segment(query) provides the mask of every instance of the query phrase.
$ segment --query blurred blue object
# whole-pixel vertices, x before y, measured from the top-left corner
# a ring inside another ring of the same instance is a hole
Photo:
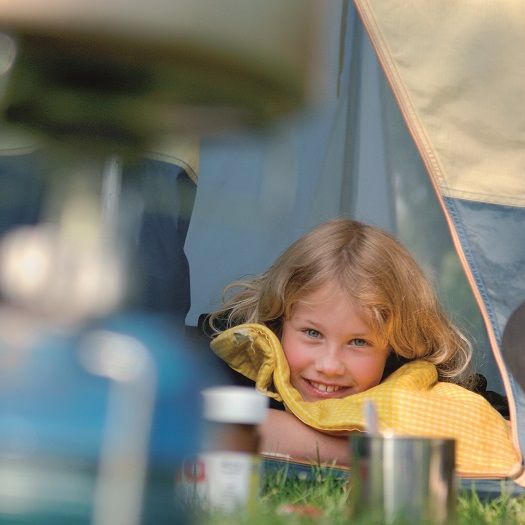
[[[137,312],[119,315],[90,325],[78,333],[42,333],[33,346],[22,349],[0,348],[0,523],[120,523],[118,513],[134,505],[142,515],[137,523],[186,523],[188,518],[177,505],[174,489],[176,472],[182,459],[197,452],[199,446],[201,407],[200,390],[209,383],[209,371],[187,347],[196,344],[186,338],[184,324],[161,316]],[[112,510],[99,499],[133,494],[133,489],[138,496],[121,507],[116,500]],[[90,362],[99,364],[103,373],[96,375],[87,370]],[[111,510],[114,514],[105,520],[100,515]],[[149,403],[149,390],[154,396]],[[146,463],[141,466],[141,453]]]

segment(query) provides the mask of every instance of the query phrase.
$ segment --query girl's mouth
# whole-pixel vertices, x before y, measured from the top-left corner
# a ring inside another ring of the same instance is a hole
[[[313,381],[309,381],[312,386],[318,390],[328,393],[340,390],[340,389],[345,388],[344,387],[337,385],[333,385],[321,383],[318,383]]]
[[[304,380],[307,386],[311,393],[318,397],[343,397],[349,393],[349,387],[340,385],[323,383],[311,380],[305,378]]]

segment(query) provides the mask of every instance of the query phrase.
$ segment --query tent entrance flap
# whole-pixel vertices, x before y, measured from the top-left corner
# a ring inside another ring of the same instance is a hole
[[[396,3],[396,9],[379,0],[357,0],[355,2],[401,111],[431,179],[446,216],[454,243],[483,317],[491,346],[509,400],[513,438],[518,449],[523,449],[525,444],[525,404],[523,391],[507,368],[500,350],[503,330],[510,316],[525,297],[525,243],[522,226],[525,215],[525,185],[522,178],[524,158],[521,152],[525,116],[515,110],[518,94],[525,91],[525,79],[516,73],[525,66],[525,56],[522,52],[525,37],[523,33],[524,13],[513,3],[498,4],[496,17],[494,4],[478,4],[458,3],[446,0],[423,5],[414,1]]]

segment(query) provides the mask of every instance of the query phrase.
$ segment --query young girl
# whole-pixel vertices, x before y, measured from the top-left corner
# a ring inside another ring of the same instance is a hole
[[[447,413],[467,407],[466,416],[474,411],[481,427],[488,413],[498,426],[498,438],[507,442],[498,470],[512,469],[518,460],[508,436],[507,424],[481,397],[457,385],[466,385],[471,357],[471,345],[443,312],[432,288],[421,270],[406,250],[391,236],[379,229],[348,219],[337,219],[319,226],[292,244],[264,274],[232,284],[226,289],[231,293],[221,310],[211,315],[209,322],[217,335],[211,347],[233,368],[255,381],[258,389],[284,402],[287,411],[271,410],[261,430],[263,452],[282,453],[300,459],[347,462],[347,432],[354,429],[363,430],[362,410],[365,398],[377,403],[381,426],[397,432],[426,435],[447,435],[463,440],[460,447],[465,452],[473,444],[454,434],[455,420]],[[435,429],[433,420],[426,426],[426,414],[434,406],[444,410],[445,423]],[[452,404],[459,392],[461,398],[458,408]],[[419,409],[423,422],[413,422]],[[466,461],[464,467],[472,471],[472,462]],[[479,465],[486,464],[487,458],[481,458]]]

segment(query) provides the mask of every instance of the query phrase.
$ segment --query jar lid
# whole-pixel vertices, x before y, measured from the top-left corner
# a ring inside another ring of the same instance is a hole
[[[219,386],[206,389],[201,392],[204,398],[204,418],[211,421],[230,423],[253,424],[258,424],[264,421],[266,417],[269,404],[269,399],[265,396],[253,388],[236,386]]]

